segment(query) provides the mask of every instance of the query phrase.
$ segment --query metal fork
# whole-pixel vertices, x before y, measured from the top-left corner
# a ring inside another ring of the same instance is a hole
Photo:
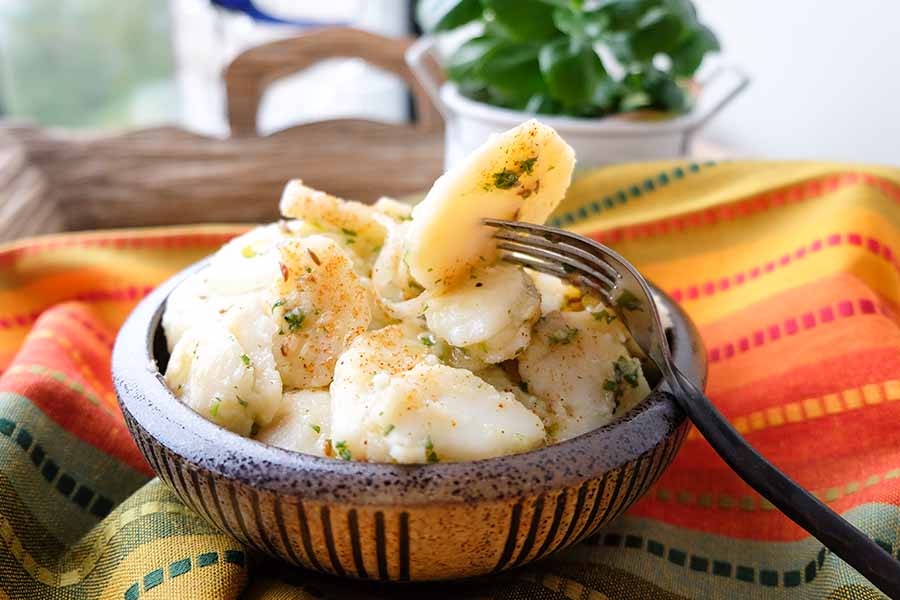
[[[556,228],[519,222],[485,219],[484,224],[497,228],[494,235],[506,261],[559,277],[578,287],[595,292],[621,319],[642,351],[658,370],[681,408],[722,459],[748,484],[796,523],[807,531],[891,598],[900,599],[900,562],[862,532],[793,481],[753,449],[719,412],[699,387],[674,365],[657,309],[647,282],[629,262],[610,249],[588,238]]]

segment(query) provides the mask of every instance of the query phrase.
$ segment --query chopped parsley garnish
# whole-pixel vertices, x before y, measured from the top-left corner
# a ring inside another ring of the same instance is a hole
[[[549,335],[548,340],[551,345],[566,345],[571,343],[579,333],[579,329],[567,326],[556,331]]]
[[[605,321],[606,324],[609,324],[616,319],[615,315],[604,309],[597,312],[592,313],[593,318],[598,321]]]
[[[642,304],[640,299],[627,289],[623,289],[615,301],[616,306],[621,310],[632,311],[642,311]]]
[[[243,353],[240,357],[245,367],[250,367],[251,365],[251,361],[248,355]]]
[[[534,156],[524,160],[517,163],[517,167],[519,168],[520,172],[527,174],[531,174],[538,157]]]
[[[624,356],[620,356],[613,364],[614,378],[605,380],[603,386],[604,390],[613,394],[614,405],[613,414],[618,410],[622,398],[625,392],[625,383],[634,389],[639,386],[639,374],[638,367],[633,360],[628,359]]]
[[[306,316],[300,308],[296,308],[284,314],[284,319],[288,324],[290,332],[293,332],[299,329],[302,325]]]
[[[437,340],[433,333],[428,332],[424,332],[419,334],[418,338],[420,342],[424,345],[428,347],[432,347],[436,344]]]
[[[515,185],[519,179],[519,175],[515,172],[503,169],[503,170],[492,174],[493,182],[494,186],[499,189],[509,189]]]
[[[309,426],[311,427],[311,429],[315,431],[317,434],[321,433],[321,429],[319,425],[317,424],[313,424]]]
[[[395,428],[394,424],[389,424],[389,425],[385,427],[383,434],[385,436],[389,435]]]
[[[214,418],[216,418],[218,414],[219,408],[221,401],[217,398],[211,406],[210,409],[210,415]]]
[[[438,455],[434,449],[433,443],[430,437],[428,437],[426,443],[425,447],[426,453],[426,461],[430,464],[438,463],[440,460]]]
[[[258,433],[260,428],[258,423],[254,422],[253,422],[251,426],[250,435],[255,437]]]
[[[343,233],[348,236],[353,237],[357,236],[357,232],[356,231],[344,228],[341,228],[342,233]]]
[[[308,273],[312,273],[312,268],[310,267],[306,267],[306,272]]]
[[[355,244],[356,240],[353,238],[347,238],[345,241],[346,244],[349,245]]]
[[[339,441],[335,443],[334,447],[338,452],[341,459],[348,461],[350,461],[352,457],[351,452],[347,446],[345,441]]]
[[[274,302],[272,306],[272,310],[284,305],[286,303],[286,299],[278,299],[278,300]]]
[[[249,403],[245,400],[243,400],[240,396],[236,396],[236,398],[239,404],[240,405],[245,408],[249,406]]]

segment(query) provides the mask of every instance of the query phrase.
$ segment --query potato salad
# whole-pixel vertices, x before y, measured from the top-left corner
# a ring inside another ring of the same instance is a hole
[[[631,352],[626,331],[610,308],[557,279],[499,260],[492,229],[482,224],[483,217],[543,223],[563,198],[573,173],[575,154],[554,130],[533,120],[488,140],[461,164],[443,175],[415,208],[385,197],[371,206],[341,199],[295,181],[288,182],[280,202],[281,222],[256,228],[222,246],[206,267],[179,286],[168,299],[163,321],[170,357],[164,379],[173,393],[201,415],[232,432],[291,450],[343,460],[404,463],[430,463],[472,460],[523,452],[580,435],[620,417],[650,392],[639,361]]]

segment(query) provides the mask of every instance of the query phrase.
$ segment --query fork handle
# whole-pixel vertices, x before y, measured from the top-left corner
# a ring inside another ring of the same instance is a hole
[[[685,375],[673,366],[672,383],[685,393],[675,395],[679,404],[702,435],[725,462],[750,486],[768,500],[789,518],[807,531],[891,598],[900,599],[900,562],[861,531],[793,481],[750,446],[722,415],[700,389]]]

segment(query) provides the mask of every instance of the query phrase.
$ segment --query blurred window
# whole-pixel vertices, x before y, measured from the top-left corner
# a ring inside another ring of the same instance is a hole
[[[197,132],[227,136],[222,70],[240,51],[268,41],[296,35],[312,27],[333,25],[352,26],[390,36],[408,35],[410,28],[410,4],[408,0],[330,0],[326,2],[298,2],[291,0],[13,0],[0,0],[0,116],[27,119],[43,125],[87,128],[138,127],[174,122]],[[267,133],[298,123],[348,116],[398,123],[409,118],[409,96],[402,81],[356,59],[334,59],[278,81],[264,94],[259,115],[260,132]]]
[[[168,5],[158,0],[0,0],[0,109],[5,117],[27,118],[42,124],[73,127],[108,127],[137,126],[175,120],[178,114]]]

